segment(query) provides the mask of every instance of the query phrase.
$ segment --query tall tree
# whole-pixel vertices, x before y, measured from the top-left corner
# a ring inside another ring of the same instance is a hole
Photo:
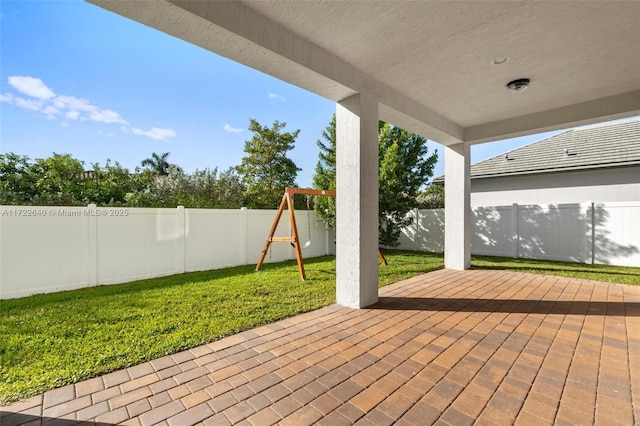
[[[417,200],[421,209],[435,209],[444,208],[444,185],[442,185],[431,183],[426,190],[421,193],[417,198]]]
[[[217,189],[217,203],[216,208],[227,209],[236,209],[242,207],[245,188],[240,177],[234,168],[230,168],[227,170],[219,173],[216,189]]]
[[[433,175],[433,169],[438,161],[437,151],[428,157],[427,139],[408,131],[386,123],[381,123],[379,127],[379,238],[382,245],[393,247],[399,245],[399,239],[402,229],[413,224],[413,215],[409,215],[410,210],[418,207],[417,196],[420,190]]]
[[[93,169],[89,177],[85,178],[85,201],[88,203],[94,203],[101,206],[108,205],[123,205],[126,201],[126,195],[134,190],[132,177],[127,169],[121,166],[118,162],[112,163],[110,159],[107,159],[104,169],[97,163],[92,164]]]
[[[33,168],[34,173],[36,177],[35,182],[35,195],[33,201],[33,205],[80,205],[84,204],[84,182],[82,178],[83,170],[83,162],[74,158],[69,154],[61,154],[53,153],[52,156],[45,159],[36,159]]]
[[[36,176],[29,158],[10,152],[5,154],[0,154],[0,205],[31,205],[32,200],[36,193],[35,186]]]
[[[165,176],[169,174],[169,168],[171,165],[167,160],[167,159],[171,152],[166,152],[159,155],[155,153],[152,153],[151,157],[145,159],[141,161],[141,166],[149,168],[153,172],[158,175]]]
[[[289,150],[293,149],[300,130],[289,132],[282,131],[287,123],[275,121],[271,127],[262,126],[257,120],[251,118],[249,128],[254,134],[251,140],[245,142],[244,151],[247,155],[243,158],[241,164],[235,168],[246,186],[245,195],[245,201],[248,208],[273,209],[277,208],[282,198],[286,186],[296,186],[296,179],[299,169],[293,161],[286,156]]]
[[[336,116],[334,114],[328,126],[322,132],[323,141],[319,139],[316,143],[319,148],[319,159],[315,169],[315,173],[313,177],[313,184],[314,188],[321,189],[336,190]],[[316,197],[314,205],[317,213],[323,218],[328,221],[329,226],[335,229],[336,206],[334,197]]]
[[[411,209],[418,207],[416,197],[421,189],[433,174],[433,169],[437,161],[437,151],[428,156],[427,140],[413,133],[380,121],[379,128],[379,243],[385,246],[397,246],[402,229],[412,224],[414,218],[408,214]],[[323,133],[324,141],[316,142],[320,149],[319,159],[313,181],[315,187],[323,189],[335,189],[336,150],[335,115]],[[316,199],[316,210],[319,215],[327,220],[331,226],[335,226],[335,199]]]

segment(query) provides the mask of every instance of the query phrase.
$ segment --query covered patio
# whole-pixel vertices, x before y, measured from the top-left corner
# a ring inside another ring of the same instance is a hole
[[[522,273],[488,270],[440,270],[381,288],[379,303],[357,310],[335,305],[238,334],[206,345],[45,393],[16,405],[0,408],[2,426],[29,424],[117,424],[140,425],[244,424],[248,425],[293,424],[427,425],[590,424],[628,425],[640,422],[640,287]]]
[[[312,1],[249,0],[233,1],[199,0],[87,0],[96,5],[273,76],[336,102],[337,246],[337,303],[359,309],[377,302],[378,186],[378,124],[380,119],[445,145],[445,267],[462,271],[470,267],[470,147],[475,144],[640,115],[640,2],[432,1]]]
[[[401,425],[450,424],[640,424],[640,287],[509,272],[470,270],[470,149],[472,144],[640,115],[640,2],[542,2],[520,1],[474,2],[404,2],[89,0],[99,6],[195,44],[337,102],[337,304],[180,353],[49,392],[3,409],[2,426],[33,423],[162,425],[221,424],[397,424]],[[378,289],[377,243],[378,199],[378,120],[384,120],[445,145],[445,269]],[[508,82],[528,78],[529,89],[509,92]]]

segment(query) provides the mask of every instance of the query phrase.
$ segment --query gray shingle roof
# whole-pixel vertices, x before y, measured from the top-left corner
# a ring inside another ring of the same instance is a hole
[[[634,165],[640,165],[640,120],[628,121],[587,127],[570,130],[552,137],[539,141],[472,165],[470,172],[472,178],[478,178],[545,173],[600,168],[607,168]],[[434,179],[434,183],[444,181],[442,177]]]

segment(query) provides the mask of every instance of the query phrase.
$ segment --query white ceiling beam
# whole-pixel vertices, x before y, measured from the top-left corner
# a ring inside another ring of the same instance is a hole
[[[231,45],[231,52],[226,52],[230,58],[275,76],[283,80],[338,102],[358,93],[371,91],[377,95],[379,102],[385,106],[380,112],[381,119],[446,144],[460,142],[463,134],[462,128],[426,107],[373,79],[368,75],[347,62],[263,16],[240,2],[208,2],[188,0],[170,0],[175,4],[214,24],[255,44],[257,50],[266,49],[262,54],[258,55],[253,52],[249,55],[239,55]],[[274,54],[288,61],[267,58]],[[210,50],[218,52],[218,46],[208,45]],[[274,60],[275,66],[270,65]]]
[[[464,138],[467,143],[475,144],[522,136],[590,124],[640,115],[640,90],[627,93],[545,111],[495,122],[465,128]]]
[[[379,82],[347,62],[269,19],[240,2],[234,1],[164,0],[158,1],[87,0],[99,6],[189,42],[337,102],[341,101],[357,93],[370,92],[376,95],[380,103],[380,119],[386,121],[444,144],[459,143],[463,136],[463,128],[425,106]]]

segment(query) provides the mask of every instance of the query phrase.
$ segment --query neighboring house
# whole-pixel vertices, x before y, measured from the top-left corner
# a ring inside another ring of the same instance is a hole
[[[478,163],[471,166],[471,207],[519,204],[556,204],[598,202],[640,201],[640,120],[585,127],[568,131]],[[444,177],[434,179],[435,184],[444,184]]]

